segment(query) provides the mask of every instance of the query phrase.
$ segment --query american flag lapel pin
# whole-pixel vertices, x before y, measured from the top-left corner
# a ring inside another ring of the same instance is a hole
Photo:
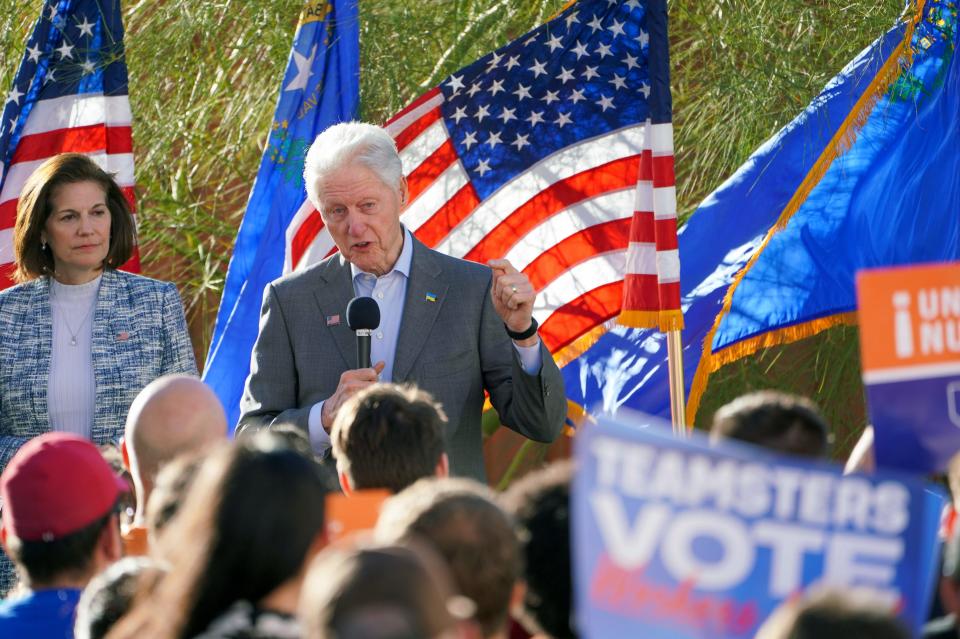
[[[326,326],[335,326],[340,324],[340,314],[335,314],[333,315],[327,315],[325,319],[326,319]]]
[[[116,340],[119,341],[126,341],[130,338],[129,332],[125,331],[120,331],[116,336]]]
[[[434,293],[428,292],[425,296],[425,300],[429,302],[436,302],[438,296]]]

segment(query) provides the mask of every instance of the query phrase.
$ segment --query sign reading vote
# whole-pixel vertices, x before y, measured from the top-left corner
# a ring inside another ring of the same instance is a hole
[[[960,264],[955,263],[861,271],[857,278],[858,305],[863,373],[871,420],[875,428],[875,452],[878,465],[922,472],[942,470],[954,453],[960,450],[960,302]]]
[[[872,588],[887,599],[911,627],[917,630],[926,618],[936,565],[938,520],[944,497],[937,489],[926,490],[920,480],[889,474],[843,476],[838,466],[773,455],[745,443],[712,447],[696,435],[689,439],[672,438],[668,426],[642,426],[606,421],[579,431],[576,443],[577,472],[573,492],[573,531],[577,622],[581,636],[590,638],[641,637],[648,639],[749,638],[779,603],[815,583]]]

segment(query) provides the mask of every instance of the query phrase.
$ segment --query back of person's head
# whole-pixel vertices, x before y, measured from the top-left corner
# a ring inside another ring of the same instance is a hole
[[[103,639],[117,622],[130,610],[138,593],[148,591],[150,585],[156,581],[163,572],[162,568],[153,560],[146,557],[127,557],[117,562],[92,579],[82,593],[77,608],[74,632],[76,639]]]
[[[120,542],[117,509],[120,496],[128,490],[125,482],[114,473],[93,444],[77,435],[55,432],[42,435],[25,443],[11,460],[0,477],[0,501],[3,505],[0,540],[19,571],[23,583],[33,589],[53,587],[63,580],[84,583],[103,566],[120,557]]]
[[[447,419],[442,409],[428,393],[411,386],[399,386],[391,384],[375,384],[359,392],[347,401],[339,410],[331,431],[332,447],[344,490],[385,489],[397,493],[421,478],[446,474],[447,462],[444,450],[444,433]]]
[[[829,427],[814,403],[805,398],[776,391],[760,391],[744,395],[723,406],[715,413],[711,430],[711,440],[732,439],[745,441],[774,451],[815,458],[826,458],[829,452]]]
[[[143,388],[131,405],[126,421],[123,445],[124,457],[133,475],[144,506],[160,468],[181,454],[200,450],[226,437],[227,429],[226,417],[220,401],[212,390],[196,377],[177,374],[159,377]]]
[[[325,490],[316,463],[288,446],[284,439],[267,432],[220,446],[205,459],[181,508],[162,535],[159,546],[171,569],[142,613],[156,637],[192,637],[204,631],[211,622],[235,603],[243,600],[255,606],[278,588],[301,575],[307,558],[323,542]],[[141,617],[133,617],[132,626],[143,623]]]
[[[574,468],[572,461],[562,461],[526,476],[510,488],[502,500],[506,508],[515,518],[519,533],[526,586],[521,622],[531,632],[559,639],[573,639],[577,637],[574,620],[570,532],[571,521],[570,506],[570,489]]]
[[[504,631],[509,615],[509,607],[521,571],[519,545],[512,519],[496,502],[494,492],[471,479],[446,479],[423,479],[383,503],[376,530],[377,538],[385,542],[400,542],[418,538],[428,543],[444,559],[461,594],[471,599],[476,607],[476,618],[486,637]]]
[[[425,548],[413,546],[379,546],[356,542],[329,547],[319,554],[309,568],[302,592],[299,615],[304,639],[432,639],[452,636],[460,614],[469,614],[469,610],[457,610],[469,606],[455,597],[442,565]]]
[[[890,606],[886,604],[872,592],[862,590],[838,589],[818,589],[803,597],[789,601],[776,610],[757,632],[756,639],[910,639],[910,633],[893,614]]]

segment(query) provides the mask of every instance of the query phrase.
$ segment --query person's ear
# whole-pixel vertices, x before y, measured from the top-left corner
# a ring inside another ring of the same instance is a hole
[[[104,566],[109,565],[119,560],[123,555],[123,546],[120,531],[119,515],[113,514],[101,533],[99,541],[99,545],[104,561]]]
[[[0,524],[0,546],[2,546],[4,552],[9,556],[9,554],[7,551],[7,539],[8,533],[6,527]]]
[[[439,478],[445,478],[449,476],[449,460],[448,456],[445,452],[442,453],[440,458],[435,469],[435,476]]]
[[[407,180],[405,176],[402,176],[400,182],[400,205],[402,209],[407,203],[409,192]]]
[[[338,476],[339,482],[344,494],[349,497],[353,491],[348,475],[344,471],[339,471]]]

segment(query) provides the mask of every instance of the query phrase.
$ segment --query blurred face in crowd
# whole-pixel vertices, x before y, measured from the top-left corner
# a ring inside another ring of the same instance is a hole
[[[383,182],[375,172],[362,164],[354,162],[332,172],[317,185],[321,215],[334,241],[341,253],[348,261],[362,270],[380,276],[392,269],[402,249],[403,239],[399,218],[403,200],[402,188],[393,188]]]
[[[98,183],[90,181],[63,184],[55,188],[50,198],[51,210],[40,238],[50,246],[55,266],[55,277],[63,283],[78,284],[93,280],[99,273],[110,249],[111,214],[107,204],[106,192]]]

